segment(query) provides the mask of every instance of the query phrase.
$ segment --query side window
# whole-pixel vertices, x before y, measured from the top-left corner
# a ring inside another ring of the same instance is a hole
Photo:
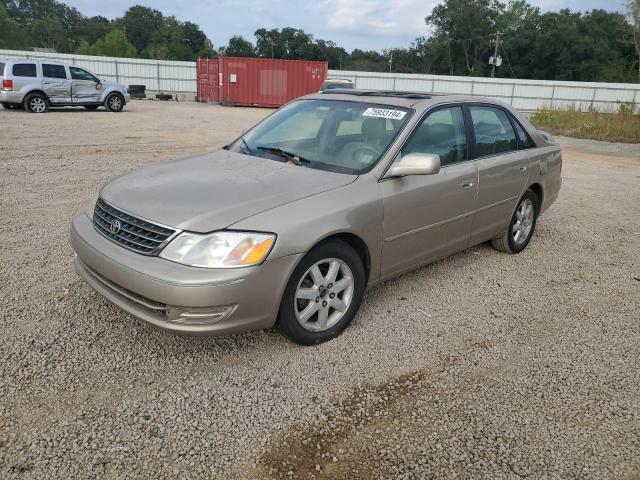
[[[416,129],[408,143],[403,150],[402,154],[413,153],[431,153],[439,155],[443,166],[467,160],[467,142],[464,121],[463,111],[461,107],[452,107],[438,110],[428,115]]]
[[[19,77],[37,77],[36,70],[36,65],[32,63],[28,64],[14,64],[12,70],[12,75]]]
[[[81,80],[97,81],[97,78],[85,70],[77,67],[69,67],[72,79]]]
[[[515,150],[517,149],[517,142],[515,133],[506,112],[499,108],[471,106],[470,111],[475,133],[476,140],[477,156],[481,157],[499,154]]]
[[[535,143],[520,124],[516,120],[514,122],[519,140],[520,149],[528,149],[536,147]]]
[[[61,65],[46,64],[42,64],[43,77],[50,78],[56,78],[65,79],[67,78],[66,74],[65,67]]]

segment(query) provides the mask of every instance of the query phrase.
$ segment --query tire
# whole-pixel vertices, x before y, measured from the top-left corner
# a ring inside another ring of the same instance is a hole
[[[48,112],[49,108],[49,103],[47,98],[42,94],[35,92],[27,95],[24,100],[24,106],[27,111],[31,113],[44,113]]]
[[[83,107],[85,108],[85,109],[93,111],[98,109],[99,106],[97,105],[87,105]]]
[[[329,240],[312,249],[300,262],[290,277],[282,299],[276,325],[289,339],[301,345],[312,345],[322,343],[339,335],[351,322],[359,309],[365,288],[366,276],[362,260],[350,245],[340,240]],[[312,270],[316,273],[314,277]]]
[[[124,99],[121,94],[115,93],[110,93],[105,100],[104,105],[107,110],[111,112],[121,112],[123,109],[125,104]]]
[[[531,190],[527,190],[519,201],[510,221],[506,232],[500,237],[492,240],[492,244],[494,248],[500,251],[508,253],[515,254],[522,252],[529,244],[534,233],[539,213],[539,200],[536,194]]]

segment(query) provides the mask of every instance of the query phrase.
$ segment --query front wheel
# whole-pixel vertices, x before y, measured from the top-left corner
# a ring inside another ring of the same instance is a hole
[[[313,345],[332,339],[351,323],[360,306],[365,288],[366,276],[362,260],[349,244],[339,240],[330,240],[316,247],[307,254],[296,268],[290,278],[284,293],[278,316],[277,325],[284,334],[296,343],[303,345]]]
[[[533,235],[535,228],[539,211],[539,203],[537,195],[531,190],[527,190],[520,200],[508,226],[507,230],[503,236],[492,240],[493,247],[500,251],[516,254],[524,250],[528,245]]]
[[[124,105],[124,100],[120,94],[113,93],[108,95],[105,101],[105,106],[108,111],[113,112],[122,112]]]

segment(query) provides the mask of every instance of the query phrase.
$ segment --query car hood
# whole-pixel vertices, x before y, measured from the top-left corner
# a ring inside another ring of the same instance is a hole
[[[284,204],[342,186],[354,181],[357,176],[329,172],[231,152],[224,149],[204,155],[139,169],[114,179],[101,190],[101,197],[114,206],[149,220],[179,229],[200,232],[208,232],[225,228],[241,220]]]

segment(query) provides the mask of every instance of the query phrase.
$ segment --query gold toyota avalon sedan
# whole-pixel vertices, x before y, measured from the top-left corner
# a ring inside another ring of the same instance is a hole
[[[128,313],[156,327],[178,333],[216,335],[275,326],[299,344],[316,344],[335,337],[353,320],[367,287],[481,242],[491,241],[496,249],[515,255],[525,249],[533,236],[538,217],[555,201],[561,188],[561,150],[549,135],[536,130],[522,115],[505,104],[484,98],[413,93],[334,89],[293,100],[221,150],[207,154],[143,168],[112,180],[102,189],[91,213],[75,216],[70,229],[77,273],[94,289]]]

